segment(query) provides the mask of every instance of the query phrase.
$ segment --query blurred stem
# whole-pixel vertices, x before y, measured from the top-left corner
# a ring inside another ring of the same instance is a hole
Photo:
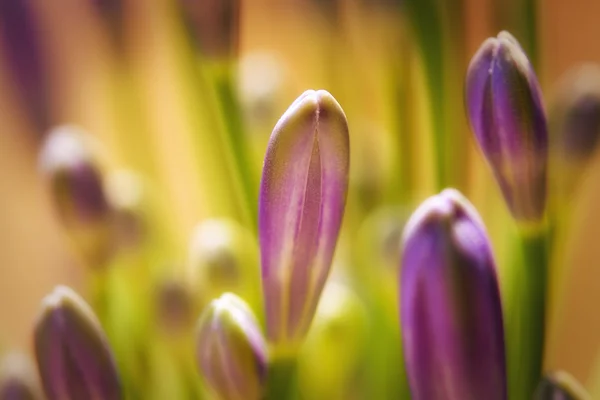
[[[247,139],[244,129],[243,113],[236,90],[236,86],[233,71],[233,62],[228,61],[224,61],[212,66],[209,73],[215,88],[216,95],[219,106],[220,116],[223,122],[228,142],[234,157],[234,167],[240,178],[244,197],[244,204],[251,216],[253,225],[256,225],[257,198],[256,187],[254,180],[255,173],[252,163],[249,162]]]
[[[435,2],[431,0],[407,0],[405,4],[412,28],[420,49],[426,71],[428,87],[428,98],[430,105],[430,114],[433,125],[433,149],[434,153],[436,190],[441,191],[447,184],[446,163],[445,130],[444,105],[445,98],[444,81],[444,67],[442,25]]]
[[[270,363],[268,372],[267,389],[265,400],[290,400],[294,398],[296,386],[297,357],[286,355],[286,356],[276,358]]]
[[[545,335],[545,314],[547,279],[548,229],[542,229],[534,233],[521,233],[520,240],[524,262],[514,272],[511,281],[510,294],[512,302],[510,311],[506,317],[507,321],[507,353],[509,396],[510,400],[527,400],[531,399],[542,375]]]

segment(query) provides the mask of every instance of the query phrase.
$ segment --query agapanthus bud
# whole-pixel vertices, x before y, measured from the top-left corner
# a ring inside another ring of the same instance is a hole
[[[267,351],[266,344],[256,320],[251,310],[243,300],[234,294],[226,293],[216,300],[212,301],[201,317],[199,323],[197,345],[197,358],[200,369],[206,381],[218,396],[224,400],[258,400],[262,398],[264,386],[267,376]]]
[[[537,223],[543,218],[546,202],[546,184],[548,149],[548,137],[545,114],[542,103],[541,93],[537,79],[528,59],[515,38],[507,32],[503,31],[495,38],[490,38],[485,41],[473,58],[468,69],[466,81],[466,104],[471,126],[478,144],[491,167],[512,215],[517,221],[525,223]]]
[[[401,324],[407,375],[413,400],[447,400],[506,399],[505,350],[501,301],[492,251],[483,223],[473,206],[456,190],[448,189],[425,201],[415,212],[407,224],[404,232],[401,274]]]
[[[122,389],[115,361],[107,339],[98,320],[89,306],[72,290],[63,286],[59,286],[43,300],[41,313],[36,321],[34,343],[38,369],[46,396],[50,400],[111,399],[122,399]]]
[[[563,371],[559,371],[548,374],[544,377],[540,383],[535,393],[534,400],[591,400],[591,398],[580,384],[569,374]]]
[[[75,243],[77,250],[81,252],[86,261],[95,266],[103,264],[111,249],[110,230],[110,210],[104,192],[102,178],[94,154],[91,138],[87,137],[83,132],[71,126],[62,126],[49,132],[40,154],[40,163],[42,171],[49,182],[50,190],[60,217],[69,235]]]
[[[12,353],[3,357],[2,364],[0,368],[0,400],[37,400],[42,398],[34,367],[31,363],[28,357],[20,353]]]
[[[265,157],[259,201],[259,234],[261,251],[263,290],[266,309],[267,333],[268,339],[274,344],[293,347],[305,336],[314,314],[319,297],[329,272],[344,212],[348,183],[349,161],[349,143],[348,126],[344,112],[335,99],[327,92],[310,90],[303,93],[287,110],[274,128]]]
[[[258,254],[256,242],[249,231],[235,221],[226,219],[208,219],[199,224],[194,230],[190,241],[187,272],[194,291],[201,299],[214,299],[226,292],[232,292],[241,296],[248,301],[250,305],[257,306],[259,287]]]

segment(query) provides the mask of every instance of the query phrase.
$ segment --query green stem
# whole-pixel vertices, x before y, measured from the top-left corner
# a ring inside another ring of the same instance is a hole
[[[507,331],[509,394],[510,400],[527,400],[531,399],[542,375],[545,335],[545,313],[548,263],[547,258],[548,251],[547,230],[545,229],[532,235],[521,234],[521,243],[524,263],[515,269],[511,284],[512,309],[507,318]]]
[[[289,356],[287,357],[277,358],[272,361],[269,367],[267,387],[267,392],[264,400],[289,400],[293,399],[295,395],[296,383],[297,357]]]
[[[257,196],[255,187],[253,165],[249,162],[246,132],[244,132],[244,124],[241,106],[236,92],[231,70],[230,65],[220,66],[222,70],[213,72],[214,83],[217,97],[219,102],[226,133],[234,156],[235,167],[240,177],[245,200],[245,206],[249,211],[251,215],[253,224],[256,224]]]

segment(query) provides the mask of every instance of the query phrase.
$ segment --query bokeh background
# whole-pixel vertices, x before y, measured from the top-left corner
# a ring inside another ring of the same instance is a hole
[[[217,194],[203,192],[202,180],[207,172],[198,167],[194,136],[211,137],[203,120],[202,87],[188,83],[199,62],[194,52],[194,20],[184,18],[175,0],[64,0],[58,1],[0,0],[0,342],[3,347],[31,348],[31,327],[41,299],[59,282],[83,289],[86,273],[70,246],[39,173],[38,152],[46,131],[64,123],[79,125],[97,137],[108,151],[111,166],[129,168],[145,173],[153,182],[169,215],[169,229],[183,254],[193,227],[202,219],[221,213],[209,204]],[[347,112],[352,136],[352,178],[357,186],[394,182],[394,156],[387,131],[397,115],[405,115],[405,130],[416,139],[408,169],[414,182],[405,197],[417,202],[435,191],[426,162],[429,153],[420,151],[432,128],[424,110],[423,72],[425,63],[404,12],[392,1],[242,0],[234,67],[252,146],[248,168],[257,184],[266,141],[279,116],[303,90],[310,88],[330,90]],[[446,144],[460,148],[460,157],[448,160],[458,170],[448,182],[464,191],[481,211],[493,237],[495,251],[502,261],[502,234],[495,234],[494,224],[508,217],[492,178],[472,141],[463,110],[462,83],[468,61],[484,39],[503,29],[511,30],[528,50],[528,36],[536,39],[533,60],[547,103],[564,73],[581,62],[600,62],[599,2],[594,0],[542,0],[533,3],[535,25],[531,25],[520,0],[437,0],[448,35],[445,49],[448,72],[445,79],[447,109],[454,138]],[[600,161],[594,160],[572,204],[574,220],[557,263],[570,266],[560,282],[562,292],[551,320],[546,367],[566,369],[589,386],[594,375],[600,376],[600,311],[600,210]],[[220,6],[219,1],[199,0],[195,3],[197,21],[217,21],[209,15]],[[390,89],[396,70],[409,82],[406,96],[399,100]],[[423,21],[423,29],[435,31],[436,21]],[[119,23],[109,22],[118,8],[121,18]],[[120,92],[117,96],[111,88],[121,79]]]

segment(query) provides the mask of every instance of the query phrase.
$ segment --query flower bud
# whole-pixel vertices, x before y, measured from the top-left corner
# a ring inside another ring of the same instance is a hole
[[[94,266],[102,265],[109,255],[112,247],[111,236],[110,209],[105,196],[101,174],[94,158],[91,139],[76,128],[68,126],[62,126],[51,131],[44,144],[40,154],[40,162],[42,171],[49,182],[50,189],[61,220],[75,245],[87,262]]]
[[[261,184],[259,204],[259,232],[264,300],[266,309],[267,337],[274,344],[293,348],[303,339],[310,325],[323,287],[329,272],[345,208],[349,168],[349,144],[348,127],[345,115],[337,101],[327,92],[310,90],[302,94],[287,110],[274,128],[266,153]]]
[[[586,161],[596,150],[600,136],[600,67],[596,65],[585,65],[568,72],[561,82],[555,95],[549,113],[553,144],[554,149],[563,160],[573,162]]]
[[[527,57],[514,37],[503,30],[496,38],[490,38],[485,41],[473,58],[468,69],[466,81],[466,105],[472,129],[478,144],[488,162],[499,185],[511,213],[518,222],[527,223],[537,223],[543,218],[546,204],[546,184],[548,149],[548,136],[544,111],[538,81]]]
[[[28,357],[23,354],[17,353],[12,353],[3,357],[2,364],[0,368],[0,400],[36,400],[42,398],[36,375],[35,370]]]
[[[190,241],[187,274],[195,293],[200,297],[200,303],[205,299],[214,299],[226,292],[232,292],[248,300],[251,305],[257,305],[259,295],[257,287],[259,286],[258,255],[255,241],[251,234],[235,221],[226,219],[210,219],[202,222],[195,228]]]
[[[162,329],[169,333],[176,333],[185,331],[192,325],[193,321],[192,315],[194,310],[191,294],[187,286],[179,279],[172,277],[166,277],[158,282],[156,289],[156,303],[157,321]]]
[[[407,374],[413,400],[432,399],[463,400],[476,399],[503,400],[507,397],[504,340],[502,310],[494,260],[484,225],[473,206],[456,190],[448,189],[425,201],[415,212],[406,225],[403,238],[403,252],[400,282],[401,304],[401,325]]]
[[[49,400],[118,399],[122,399],[122,389],[114,357],[98,320],[89,306],[72,290],[60,285],[42,301],[42,310],[35,324],[34,344],[38,370],[46,396]]]
[[[549,374],[544,377],[540,383],[535,393],[534,400],[591,400],[591,398],[586,392],[584,388],[568,373],[562,371],[558,371]]]
[[[267,375],[267,351],[265,342],[257,322],[251,310],[242,299],[232,293],[225,293],[219,298],[211,302],[201,317],[199,322],[197,346],[197,358],[200,370],[209,386],[224,400],[258,400],[262,398],[263,390]]]

